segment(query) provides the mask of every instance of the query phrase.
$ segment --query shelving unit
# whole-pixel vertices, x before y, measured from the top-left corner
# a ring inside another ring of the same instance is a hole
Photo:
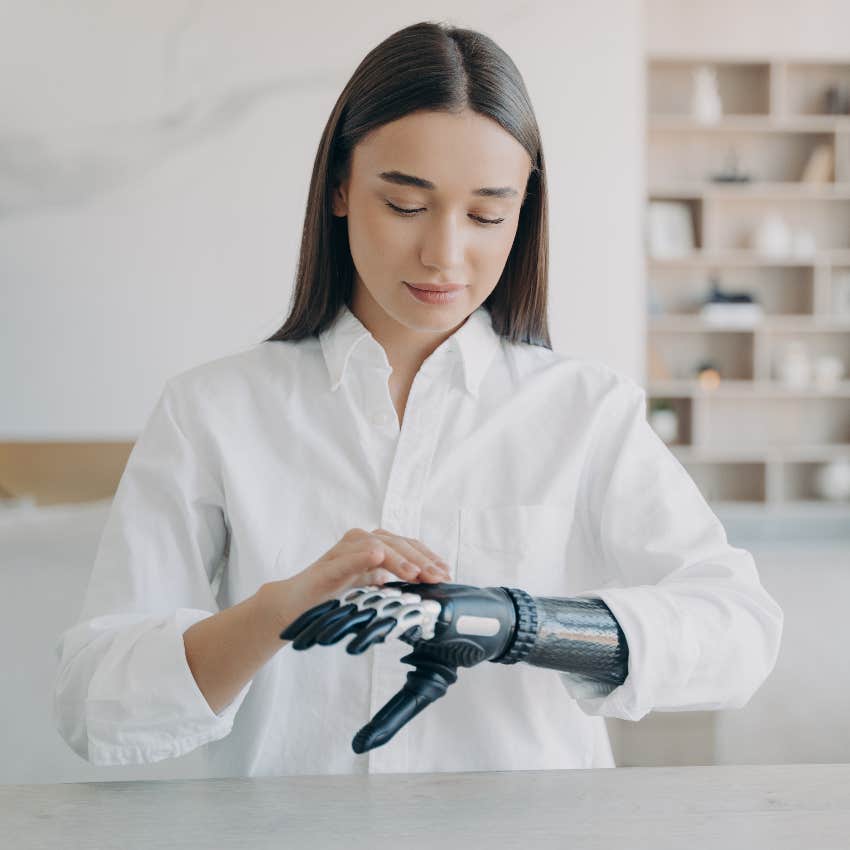
[[[850,114],[832,114],[827,110],[826,89],[837,84],[850,91],[850,62],[803,61],[781,57],[648,56],[647,200],[685,203],[690,210],[695,251],[684,256],[653,257],[647,240],[647,279],[653,297],[648,324],[648,406],[664,401],[678,413],[678,438],[669,445],[717,510],[758,516],[784,510],[811,516],[846,517],[850,532],[850,504],[819,499],[814,482],[818,467],[835,459],[850,458],[850,312],[838,312],[840,287],[850,286]],[[776,360],[791,341],[804,341],[811,358],[827,354],[841,358],[845,377],[835,385],[788,386],[779,380]],[[724,292],[748,292],[761,305],[763,317],[748,324],[710,324],[698,314],[714,280]],[[768,213],[778,212],[795,232],[806,229],[816,242],[778,257],[755,251],[754,228]],[[724,115],[715,123],[702,123],[691,116],[693,74],[702,65],[715,70]],[[834,157],[829,182],[804,182],[801,178],[814,149],[828,145]],[[713,385],[698,379],[699,365],[713,363],[721,378]],[[749,182],[722,182],[712,179],[729,170],[731,163]]]

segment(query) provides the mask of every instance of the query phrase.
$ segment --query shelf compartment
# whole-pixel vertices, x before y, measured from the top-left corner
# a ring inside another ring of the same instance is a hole
[[[820,462],[791,462],[782,464],[782,496],[784,500],[793,501],[816,502],[832,505],[844,504],[850,507],[850,501],[825,499],[818,492],[816,481],[819,471],[827,464]]]
[[[780,378],[779,362],[783,356],[785,348],[793,342],[802,342],[805,347],[809,360],[814,364],[815,359],[822,356],[838,357],[844,365],[844,378],[850,371],[850,326],[845,330],[822,329],[813,326],[809,329],[799,328],[792,331],[779,328],[764,328],[762,339],[762,350],[765,363],[769,364],[771,378]]]
[[[828,63],[788,63],[785,67],[785,112],[789,115],[827,115],[836,114],[828,111],[826,94],[829,87],[835,85],[839,86],[846,91],[850,88],[850,64],[844,63],[827,64]]]
[[[705,243],[712,250],[722,252],[732,250],[753,250],[754,234],[761,220],[770,213],[779,213],[793,231],[804,229],[810,231],[814,236],[817,251],[850,251],[850,201],[842,199],[822,199],[802,198],[792,201],[780,199],[766,200],[751,198],[738,198],[734,200],[716,198],[711,200],[711,211],[706,223]]]
[[[690,183],[715,185],[710,177],[725,170],[729,156],[734,152],[739,170],[750,175],[753,183],[788,183],[799,182],[809,157],[817,145],[834,143],[834,133],[796,133],[761,136],[750,133],[705,133],[702,127],[685,136],[681,134],[651,134],[647,144],[648,182],[650,186]],[[738,187],[721,184],[715,184],[727,190]]]
[[[746,330],[722,330],[708,334],[696,334],[678,329],[660,330],[650,329],[648,344],[648,359],[650,366],[650,380],[695,379],[700,364],[707,361],[714,363],[722,378],[736,380],[749,380],[753,378],[753,333]]]
[[[698,487],[705,499],[710,502],[745,503],[766,502],[766,468],[764,463],[732,462],[698,462],[688,461],[683,465]]]
[[[699,66],[706,65],[715,70],[724,114],[767,115],[770,107],[770,65],[766,62],[703,62],[670,58],[650,60],[648,71],[648,107],[651,114],[678,115],[690,115],[694,73]]]
[[[813,446],[850,446],[850,397],[764,397],[720,395],[699,401],[698,448],[716,450],[789,449],[802,444]]]
[[[650,218],[650,208],[653,203],[660,202],[669,202],[686,207],[690,221],[690,230],[695,251],[700,252],[704,246],[704,204],[700,198],[668,197],[659,196],[652,198],[646,208],[645,245],[647,255],[655,259],[674,259],[674,254],[653,254],[659,249],[652,245]]]
[[[666,402],[676,412],[678,420],[677,438],[672,442],[667,444],[670,449],[689,446],[692,442],[692,398],[685,396],[677,397],[673,395],[654,395],[648,401],[648,407],[650,411],[658,402]]]
[[[766,316],[811,314],[814,310],[814,269],[810,267],[757,267],[731,270],[720,274],[710,275],[703,269],[691,267],[675,268],[655,266],[650,272],[648,286],[654,295],[662,314],[650,314],[650,321],[669,316],[696,316],[704,299],[710,292],[710,277],[716,277],[722,292],[748,292],[761,304]]]

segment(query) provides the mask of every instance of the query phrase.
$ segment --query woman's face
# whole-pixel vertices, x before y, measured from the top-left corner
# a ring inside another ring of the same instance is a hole
[[[488,296],[498,282],[512,246],[532,164],[524,147],[494,121],[469,110],[459,114],[425,111],[413,113],[377,129],[354,147],[348,179],[334,191],[333,215],[348,217],[349,242],[355,270],[353,301],[374,325],[399,324],[412,331],[446,333],[459,326]],[[430,285],[462,284],[462,288],[449,300],[431,304],[416,297],[409,284]]]

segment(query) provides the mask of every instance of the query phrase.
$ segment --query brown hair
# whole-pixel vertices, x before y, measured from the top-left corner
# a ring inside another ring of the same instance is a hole
[[[510,340],[551,348],[547,323],[548,221],[545,170],[539,130],[523,80],[512,60],[493,40],[480,32],[453,27],[441,22],[419,22],[395,32],[366,55],[339,96],[322,135],[311,178],[290,313],[283,326],[265,341],[296,340],[319,334],[333,321],[343,303],[350,304],[355,273],[348,240],[347,219],[333,215],[331,203],[334,187],[347,176],[354,147],[368,132],[415,111],[427,110],[453,113],[468,109],[494,120],[526,148],[532,163],[514,242],[498,283],[484,303],[491,315],[494,331]]]

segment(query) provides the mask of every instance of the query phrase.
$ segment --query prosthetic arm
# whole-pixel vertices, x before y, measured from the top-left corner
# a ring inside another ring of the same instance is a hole
[[[345,649],[352,656],[366,651],[371,645],[393,636],[413,646],[415,650],[400,660],[413,666],[403,687],[355,736],[351,745],[358,754],[387,743],[397,731],[432,702],[444,695],[448,687],[457,680],[457,667],[471,667],[485,661],[507,664],[523,663],[554,669],[568,676],[583,696],[604,696],[624,681],[628,671],[628,649],[625,637],[611,611],[600,599],[533,597],[521,589],[450,584],[390,582],[381,586],[356,587],[303,613],[280,634],[281,639],[292,641],[293,650],[305,650],[315,645],[331,645],[353,634]]]

